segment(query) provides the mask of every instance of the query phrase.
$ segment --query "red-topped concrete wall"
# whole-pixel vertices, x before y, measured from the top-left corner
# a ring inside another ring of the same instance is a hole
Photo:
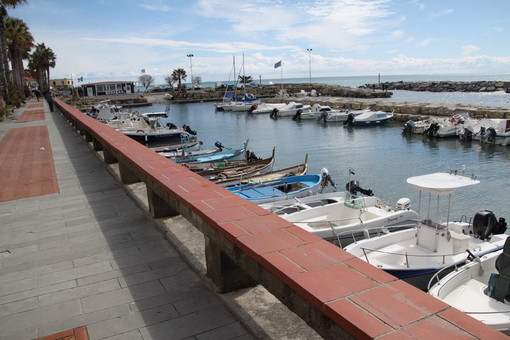
[[[349,338],[370,339],[441,339],[445,338],[486,339],[506,338],[506,336],[417,289],[374,267],[308,232],[180,166],[61,101],[56,98],[55,103],[63,115],[93,146],[96,151],[103,150],[105,163],[119,163],[120,176],[123,183],[144,182],[147,186],[150,210],[154,218],[181,214],[205,235],[206,243],[207,273],[221,292],[228,291],[257,284],[261,284],[294,312],[302,318],[323,337],[329,339]]]

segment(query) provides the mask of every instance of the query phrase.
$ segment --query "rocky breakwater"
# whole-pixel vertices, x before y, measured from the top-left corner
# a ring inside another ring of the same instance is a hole
[[[510,94],[510,82],[500,81],[484,81],[462,82],[445,81],[411,82],[397,81],[399,82],[386,82],[374,84],[366,84],[359,87],[364,89],[391,90],[422,91],[437,92],[488,92],[503,91]]]

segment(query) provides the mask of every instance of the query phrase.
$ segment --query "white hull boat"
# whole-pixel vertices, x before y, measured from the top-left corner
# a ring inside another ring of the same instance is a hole
[[[311,112],[312,110],[310,105],[294,102],[290,102],[285,106],[279,109],[273,109],[273,110],[270,115],[271,118],[288,117],[294,117],[299,110],[302,113],[307,112]]]
[[[459,188],[480,183],[473,177],[458,175],[456,170],[449,173],[438,173],[408,178],[407,182],[417,188],[420,192],[420,208],[422,204],[422,192],[428,193],[428,210],[425,216],[416,228],[395,232],[382,236],[360,241],[347,246],[345,250],[365,261],[381,269],[422,289],[426,288],[428,281],[433,274],[445,267],[453,267],[465,261],[465,253],[468,249],[475,255],[480,256],[501,249],[503,245],[497,238],[491,239],[491,234],[499,234],[497,224],[487,224],[479,214],[476,215],[472,222],[465,221],[451,222],[453,221],[441,222],[439,216],[439,207],[437,211],[438,215],[435,222],[430,220],[432,195],[437,195],[437,201],[441,195],[448,195],[449,199],[452,193]],[[447,217],[450,214],[449,203]]]
[[[352,125],[357,126],[368,126],[385,124],[386,123],[393,118],[393,113],[387,113],[383,111],[368,111],[357,116],[356,116],[351,112],[352,117],[349,117],[347,121]],[[350,121],[352,118],[352,124]]]
[[[451,272],[442,278],[429,289],[428,293],[457,309],[495,329],[510,335],[510,301],[504,297],[510,294],[508,290],[510,280],[505,278],[509,271],[508,260],[510,256],[510,239],[506,238],[504,249],[477,257],[465,254],[470,260],[463,266]],[[497,235],[492,238],[502,238],[507,235]]]
[[[317,236],[343,247],[355,241],[390,232],[405,229],[409,229],[415,227],[418,220],[418,215],[415,211],[411,210],[407,204],[398,204],[396,209],[383,202],[378,197],[356,196],[348,193],[343,195],[343,199],[335,203],[304,209],[298,212],[282,215],[283,218],[295,224],[305,230]]]
[[[510,119],[482,119],[477,121],[471,121],[463,126],[465,127],[459,132],[459,138],[466,141],[475,140],[485,143],[504,145],[510,145]]]
[[[288,104],[282,103],[262,103],[258,104],[254,103],[255,106],[252,111],[251,107],[248,111],[248,113],[255,114],[270,114],[274,109],[278,109],[278,110],[286,106]]]

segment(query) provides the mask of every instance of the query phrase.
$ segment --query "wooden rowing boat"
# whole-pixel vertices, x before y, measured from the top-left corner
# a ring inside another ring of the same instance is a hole
[[[234,179],[254,173],[263,173],[273,166],[275,158],[275,150],[274,148],[271,157],[264,159],[250,161],[248,160],[230,160],[225,162],[213,163],[209,164],[207,168],[203,168],[194,164],[182,164],[196,173],[212,181],[216,181],[224,179]]]
[[[265,172],[256,172],[239,176],[227,178],[221,178],[217,180],[214,180],[214,182],[222,186],[227,187],[251,183],[258,183],[267,181],[274,180],[286,177],[293,176],[305,175],[308,169],[307,165],[308,155],[306,153],[304,162],[293,166],[281,169]]]

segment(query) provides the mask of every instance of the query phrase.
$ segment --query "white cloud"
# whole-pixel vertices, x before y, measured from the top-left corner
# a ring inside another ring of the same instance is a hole
[[[452,9],[445,9],[440,11],[432,13],[429,17],[432,19],[435,19],[444,16],[448,15],[454,12],[454,10]]]
[[[466,46],[462,46],[462,55],[464,56],[468,56],[480,50],[480,48],[476,46],[472,45],[464,45]]]
[[[437,40],[438,39],[431,38],[427,38],[421,41],[416,44],[417,47],[425,47],[429,45],[433,42]]]

